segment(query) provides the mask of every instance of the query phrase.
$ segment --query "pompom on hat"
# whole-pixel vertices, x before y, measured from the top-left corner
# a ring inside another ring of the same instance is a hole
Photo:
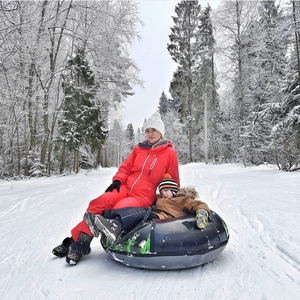
[[[153,128],[157,130],[161,133],[162,137],[164,137],[165,129],[163,121],[162,121],[160,113],[156,112],[154,114],[145,121],[143,126],[144,134],[147,128]]]
[[[163,180],[161,182],[158,187],[160,193],[161,195],[161,190],[166,188],[171,190],[172,191],[174,196],[176,196],[177,192],[178,192],[179,188],[178,184],[172,179],[170,174],[166,173],[165,175],[164,173]]]

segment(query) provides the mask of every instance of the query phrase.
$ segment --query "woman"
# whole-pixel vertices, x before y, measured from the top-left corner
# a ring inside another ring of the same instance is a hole
[[[135,146],[132,152],[122,164],[113,178],[112,184],[106,189],[105,193],[90,202],[87,210],[95,215],[97,214],[101,215],[104,210],[115,209],[126,207],[146,207],[151,206],[155,198],[157,188],[165,173],[169,173],[179,186],[180,183],[179,178],[177,154],[170,141],[164,139],[164,123],[162,122],[160,114],[156,112],[145,122],[143,127],[147,140]],[[71,230],[72,237],[65,238],[61,244],[53,249],[52,253],[59,257],[66,257],[68,263],[73,265],[78,263],[83,255],[89,254],[91,250],[90,246],[93,236],[86,222],[83,220]]]
[[[159,185],[159,195],[155,204],[147,220],[160,219],[168,219],[182,217],[188,213],[196,215],[196,225],[199,229],[203,229],[207,226],[210,210],[206,203],[199,200],[195,200],[198,194],[193,188],[188,188],[179,190],[177,183],[173,180],[169,174],[165,174],[163,179]],[[111,243],[115,242],[122,231],[128,231],[141,222],[145,217],[147,213],[147,209],[143,207],[130,207],[126,208],[104,211],[103,215],[98,215],[94,216],[91,212],[87,211],[85,214],[85,219],[90,228],[94,233],[95,236],[99,236],[100,232],[106,236]]]

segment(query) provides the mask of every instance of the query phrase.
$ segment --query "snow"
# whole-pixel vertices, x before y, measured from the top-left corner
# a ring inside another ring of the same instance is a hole
[[[299,299],[300,285],[300,237],[299,233],[300,197],[299,185],[300,181],[300,173],[285,173],[269,166],[245,168],[239,165],[209,165],[193,163],[180,167],[181,187],[194,186],[199,193],[200,199],[204,201],[225,220],[229,228],[230,240],[225,250],[214,261],[202,266],[190,269],[171,271],[155,271],[131,268],[111,259],[101,247],[98,238],[92,241],[92,254],[84,257],[78,265],[69,267],[64,258],[55,258],[50,251],[66,237],[70,235],[70,229],[80,221],[89,201],[103,192],[110,183],[116,169],[104,169],[63,177],[42,178],[19,181],[0,181],[1,250],[0,271],[0,299],[5,300],[65,299],[70,300],[81,299],[135,300],[204,299],[243,299],[284,300]]]

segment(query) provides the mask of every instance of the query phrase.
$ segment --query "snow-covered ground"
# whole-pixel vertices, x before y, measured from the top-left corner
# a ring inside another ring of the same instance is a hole
[[[92,254],[85,256],[77,266],[68,266],[64,258],[55,258],[50,251],[70,234],[70,229],[80,221],[89,201],[103,192],[110,183],[116,169],[106,169],[64,177],[43,178],[20,181],[0,181],[0,217],[1,227],[0,234],[1,248],[0,271],[0,300],[33,300],[38,299],[91,300],[96,299],[119,300],[131,300],[210,299],[289,300],[300,299],[300,173],[285,173],[266,166],[246,168],[236,165],[218,165],[191,164],[180,167],[181,186],[194,186],[204,201],[225,220],[229,228],[230,240],[225,250],[215,261],[199,267],[176,271],[155,271],[131,268],[110,259],[101,247],[98,238],[92,241]]]

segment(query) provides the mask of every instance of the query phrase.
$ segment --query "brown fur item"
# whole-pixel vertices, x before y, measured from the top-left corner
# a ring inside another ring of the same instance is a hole
[[[199,194],[198,193],[195,189],[196,188],[190,187],[183,187],[185,188],[180,188],[176,196],[178,197],[181,196],[188,196],[192,198],[193,199],[194,199],[198,198]]]
[[[199,194],[198,193],[195,189],[196,188],[190,187],[185,187],[183,188],[179,188],[178,192],[177,193],[176,197],[187,196],[188,196],[193,199],[194,199],[198,198]],[[158,195],[157,193],[157,198],[160,197],[159,193]]]

